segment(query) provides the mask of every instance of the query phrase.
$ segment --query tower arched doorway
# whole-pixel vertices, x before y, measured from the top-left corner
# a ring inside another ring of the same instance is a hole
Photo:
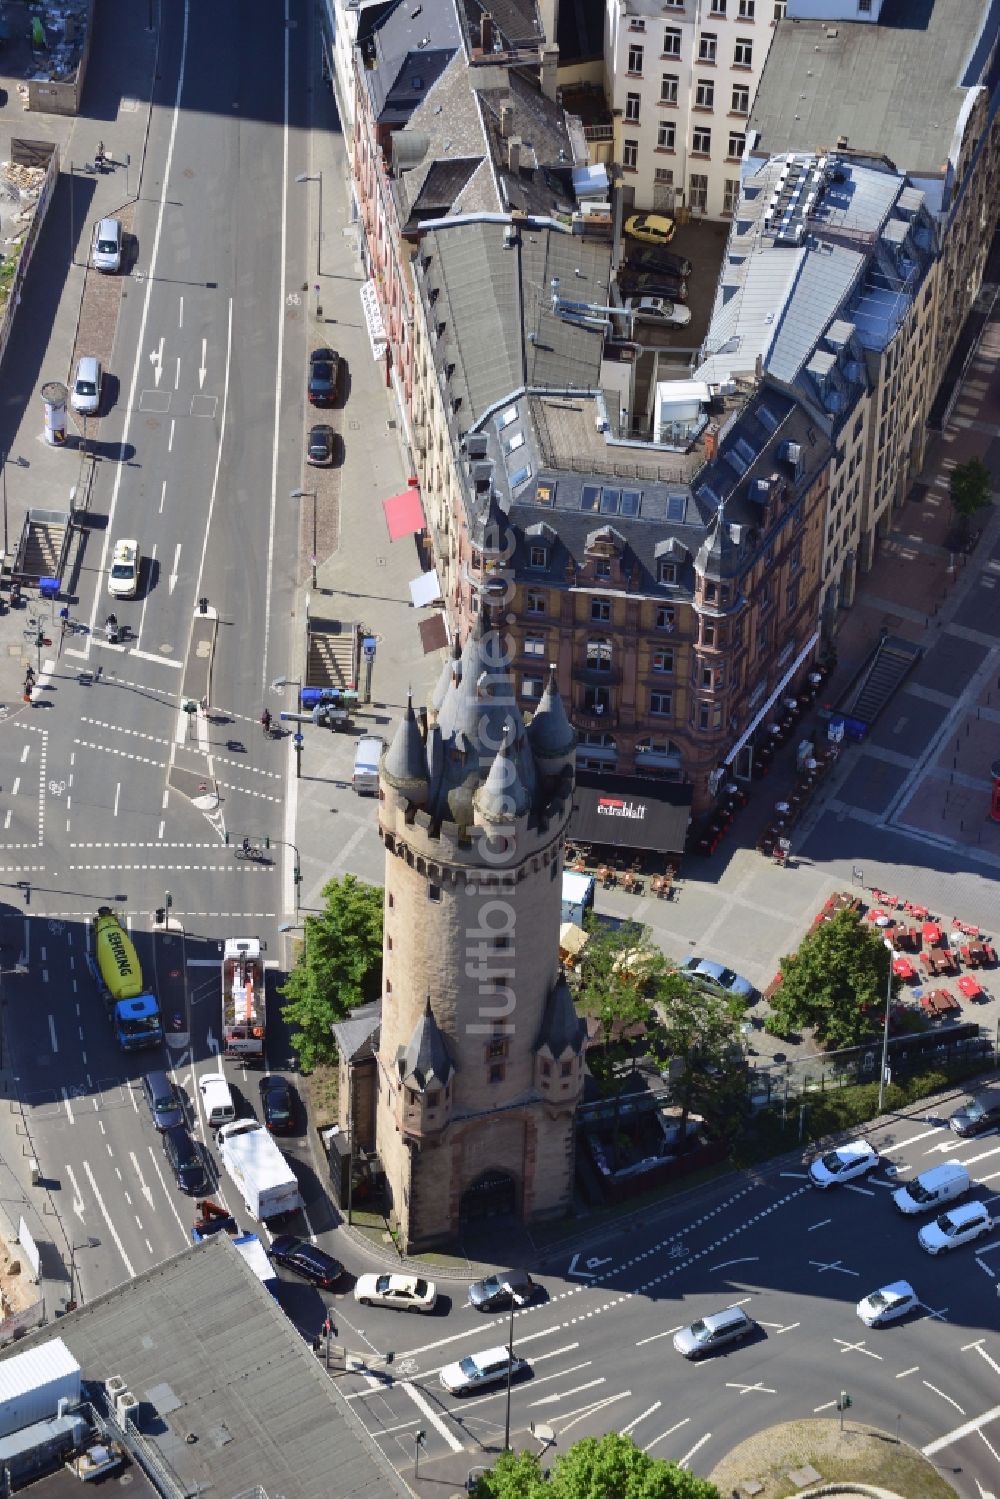
[[[509,1174],[492,1168],[483,1173],[462,1192],[460,1207],[460,1217],[463,1224],[494,1217],[515,1215],[518,1210],[518,1190],[516,1180]]]

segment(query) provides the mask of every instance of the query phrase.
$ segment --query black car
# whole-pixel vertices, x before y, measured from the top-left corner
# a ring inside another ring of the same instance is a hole
[[[310,367],[308,387],[309,402],[314,405],[331,405],[335,397],[339,372],[339,355],[331,348],[324,347],[314,350],[310,355]]]
[[[333,1286],[343,1273],[344,1266],[333,1257],[317,1247],[292,1235],[278,1235],[272,1242],[270,1250],[271,1257],[275,1263],[290,1270],[316,1286],[327,1289]]]
[[[687,302],[687,282],[666,272],[633,272],[630,267],[620,271],[618,279],[620,288],[624,296],[658,296],[677,302]]]
[[[265,1075],[259,1081],[259,1087],[263,1122],[271,1134],[289,1134],[294,1132],[295,1124],[294,1100],[291,1088],[285,1079],[276,1075]]]
[[[471,1283],[468,1288],[468,1304],[478,1310],[489,1311],[509,1307],[512,1289],[520,1303],[531,1301],[540,1289],[524,1270],[496,1271],[489,1276]]]
[[[688,277],[693,272],[693,266],[690,260],[662,247],[645,246],[633,248],[629,256],[628,263],[629,269],[634,271],[663,272],[682,278]]]
[[[952,1130],[961,1137],[973,1136],[1000,1125],[1000,1089],[988,1089],[979,1093],[950,1115],[949,1124]]]
[[[179,1187],[186,1193],[193,1194],[204,1192],[208,1186],[202,1158],[198,1147],[183,1124],[176,1124],[162,1131],[160,1136],[166,1157]]]
[[[307,450],[307,460],[311,465],[330,466],[334,462],[335,436],[333,427],[327,424],[320,424],[312,427],[309,432]]]

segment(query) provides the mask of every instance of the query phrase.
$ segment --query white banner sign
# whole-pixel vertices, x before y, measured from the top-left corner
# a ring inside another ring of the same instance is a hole
[[[31,1234],[22,1216],[19,1221],[18,1234],[18,1241],[32,1269],[37,1282],[40,1275],[40,1254]]]

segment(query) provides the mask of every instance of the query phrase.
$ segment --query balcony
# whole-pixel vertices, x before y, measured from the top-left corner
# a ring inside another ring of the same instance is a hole
[[[593,710],[574,706],[571,712],[571,720],[575,728],[591,731],[610,730],[618,728],[619,724],[619,714],[617,710],[609,709],[599,713]]]

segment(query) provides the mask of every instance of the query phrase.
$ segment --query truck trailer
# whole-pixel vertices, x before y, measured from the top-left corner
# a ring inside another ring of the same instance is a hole
[[[88,955],[88,962],[121,1050],[130,1051],[159,1045],[163,1039],[163,1029],[157,998],[144,986],[141,968],[135,948],[118,917],[110,907],[102,906],[93,920],[94,953]]]

